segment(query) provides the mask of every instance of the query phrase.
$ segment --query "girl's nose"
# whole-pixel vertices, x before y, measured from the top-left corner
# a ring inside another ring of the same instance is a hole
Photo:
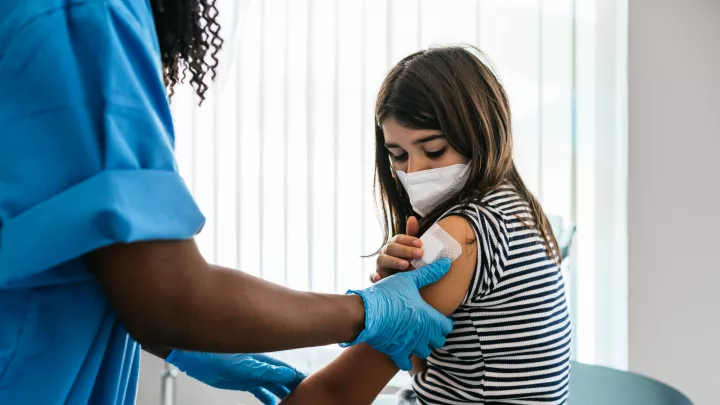
[[[409,156],[408,160],[408,164],[407,173],[419,172],[420,171],[426,170],[429,168],[427,164],[427,160],[426,159],[418,158],[419,157],[411,158]]]

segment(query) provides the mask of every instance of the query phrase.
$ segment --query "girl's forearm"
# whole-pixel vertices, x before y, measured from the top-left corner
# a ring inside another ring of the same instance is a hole
[[[346,350],[328,366],[310,376],[299,385],[281,404],[286,405],[307,404],[322,405],[367,405],[371,404],[397,372],[398,368],[388,357],[365,344],[360,344]]]

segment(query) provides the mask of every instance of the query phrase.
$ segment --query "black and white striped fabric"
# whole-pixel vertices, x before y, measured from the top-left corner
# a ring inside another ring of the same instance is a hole
[[[467,219],[473,227],[477,240],[477,267],[464,302],[452,316],[454,327],[443,348],[432,353],[427,362],[427,370],[414,376],[413,385],[420,404],[565,404],[567,400],[570,368],[570,340],[571,330],[563,280],[560,269],[546,252],[541,235],[534,226],[529,206],[508,184],[492,192],[479,203],[464,208],[456,207],[443,216],[458,215]]]

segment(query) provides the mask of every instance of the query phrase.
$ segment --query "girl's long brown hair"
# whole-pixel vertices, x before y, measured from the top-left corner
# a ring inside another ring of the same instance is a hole
[[[470,174],[464,189],[456,196],[437,208],[420,222],[421,234],[445,212],[456,205],[473,201],[477,203],[488,193],[505,183],[511,183],[518,193],[530,206],[534,225],[541,234],[549,256],[558,263],[557,242],[541,206],[523,182],[514,164],[510,108],[505,90],[493,72],[481,59],[483,55],[478,49],[470,47],[441,47],[415,53],[401,60],[389,73],[381,86],[377,99],[375,112],[376,158],[375,189],[379,194],[385,233],[385,244],[394,234],[405,233],[406,220],[414,214],[406,192],[394,176],[388,150],[385,146],[382,122],[390,116],[406,128],[436,130],[443,133],[452,147],[470,160]]]

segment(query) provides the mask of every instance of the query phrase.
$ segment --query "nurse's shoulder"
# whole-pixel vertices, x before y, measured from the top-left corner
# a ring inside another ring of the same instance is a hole
[[[148,1],[144,0],[1,0],[0,5],[0,60],[2,60],[3,51],[30,25],[35,23],[42,24],[46,22],[45,18],[54,14],[79,13],[85,13],[87,18],[88,12],[94,12],[98,18],[102,18],[102,12],[117,12],[120,16],[131,17],[141,25],[150,29],[154,28],[152,14]]]
[[[5,0],[0,2],[0,82],[0,285],[28,280],[106,244],[152,239],[185,239],[197,233],[204,220],[176,170],[172,147],[172,122],[163,80],[152,13],[147,0]],[[144,203],[149,197],[147,190],[163,190],[163,198]],[[157,217],[156,210],[177,214]]]

